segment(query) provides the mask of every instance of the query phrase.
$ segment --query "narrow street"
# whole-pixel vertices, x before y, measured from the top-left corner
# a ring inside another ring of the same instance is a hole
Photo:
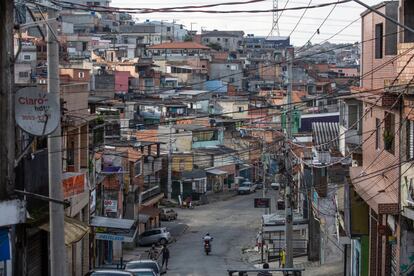
[[[179,222],[183,222],[189,226],[185,234],[179,238],[177,242],[171,245],[170,249],[171,255],[169,267],[167,275],[191,275],[195,276],[200,275],[226,275],[226,270],[230,268],[241,268],[252,267],[243,262],[241,254],[243,249],[253,245],[260,223],[260,219],[264,209],[253,209],[253,198],[261,196],[261,191],[258,191],[254,194],[243,196],[237,196],[228,200],[198,207],[192,210],[179,210]],[[211,255],[206,256],[203,250],[202,238],[207,232],[214,237]]]

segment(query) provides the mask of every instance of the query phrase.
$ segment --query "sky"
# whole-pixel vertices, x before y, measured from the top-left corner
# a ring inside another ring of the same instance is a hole
[[[236,14],[217,14],[195,13],[167,13],[139,14],[134,16],[138,21],[151,20],[166,20],[170,22],[175,19],[179,23],[190,29],[192,24],[193,30],[200,32],[201,28],[208,30],[241,30],[248,34],[262,35],[267,36],[270,32],[272,25],[272,13],[251,14],[244,13]],[[331,36],[356,19],[360,18],[360,14],[366,9],[353,2],[349,2],[337,6],[323,26],[320,29],[320,34],[315,36],[311,42],[316,43],[323,41]],[[300,46],[307,42],[331,10],[332,6],[308,10],[293,34],[291,36],[291,42],[296,46]],[[179,6],[192,5],[199,5],[226,2],[232,2],[236,0],[154,0],[150,1],[146,0],[112,0],[111,6],[119,7],[150,8],[155,8]],[[285,36],[289,35],[304,11],[300,10],[298,11],[286,11],[281,14],[279,25],[280,35]],[[361,29],[361,21],[359,20],[329,41],[333,43],[349,43],[360,41]],[[210,9],[221,10],[273,9],[273,0],[267,0],[263,2],[251,4],[216,7]],[[287,3],[287,7],[308,6],[309,0],[279,0],[279,8],[283,8]],[[312,0],[312,5],[335,1],[336,0]],[[365,4],[374,5],[381,2],[377,0],[364,0]]]

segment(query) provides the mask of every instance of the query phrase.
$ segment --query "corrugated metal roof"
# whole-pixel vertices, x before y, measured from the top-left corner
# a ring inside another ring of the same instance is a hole
[[[89,226],[86,224],[78,220],[69,217],[65,217],[64,220],[64,235],[65,243],[66,245],[70,245],[79,241],[82,240],[85,235],[89,233]],[[41,229],[49,232],[50,231],[50,227],[49,222],[48,222],[38,227]]]
[[[317,150],[322,151],[335,150],[339,149],[339,138],[338,140],[339,132],[339,123],[331,122],[312,122],[312,133],[315,146]]]

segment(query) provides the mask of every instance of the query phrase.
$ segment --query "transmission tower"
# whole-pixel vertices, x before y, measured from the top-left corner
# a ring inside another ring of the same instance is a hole
[[[279,26],[278,22],[279,18],[279,12],[277,11],[278,7],[278,0],[273,0],[273,15],[272,26],[271,33],[272,37],[274,35],[280,36]]]

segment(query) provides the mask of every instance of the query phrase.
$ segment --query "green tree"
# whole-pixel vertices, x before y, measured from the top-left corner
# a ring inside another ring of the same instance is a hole
[[[189,41],[193,41],[193,37],[187,34],[186,36],[185,34],[184,41],[189,42]]]
[[[217,51],[220,51],[222,48],[220,44],[218,43],[216,43],[210,42],[207,46]]]

